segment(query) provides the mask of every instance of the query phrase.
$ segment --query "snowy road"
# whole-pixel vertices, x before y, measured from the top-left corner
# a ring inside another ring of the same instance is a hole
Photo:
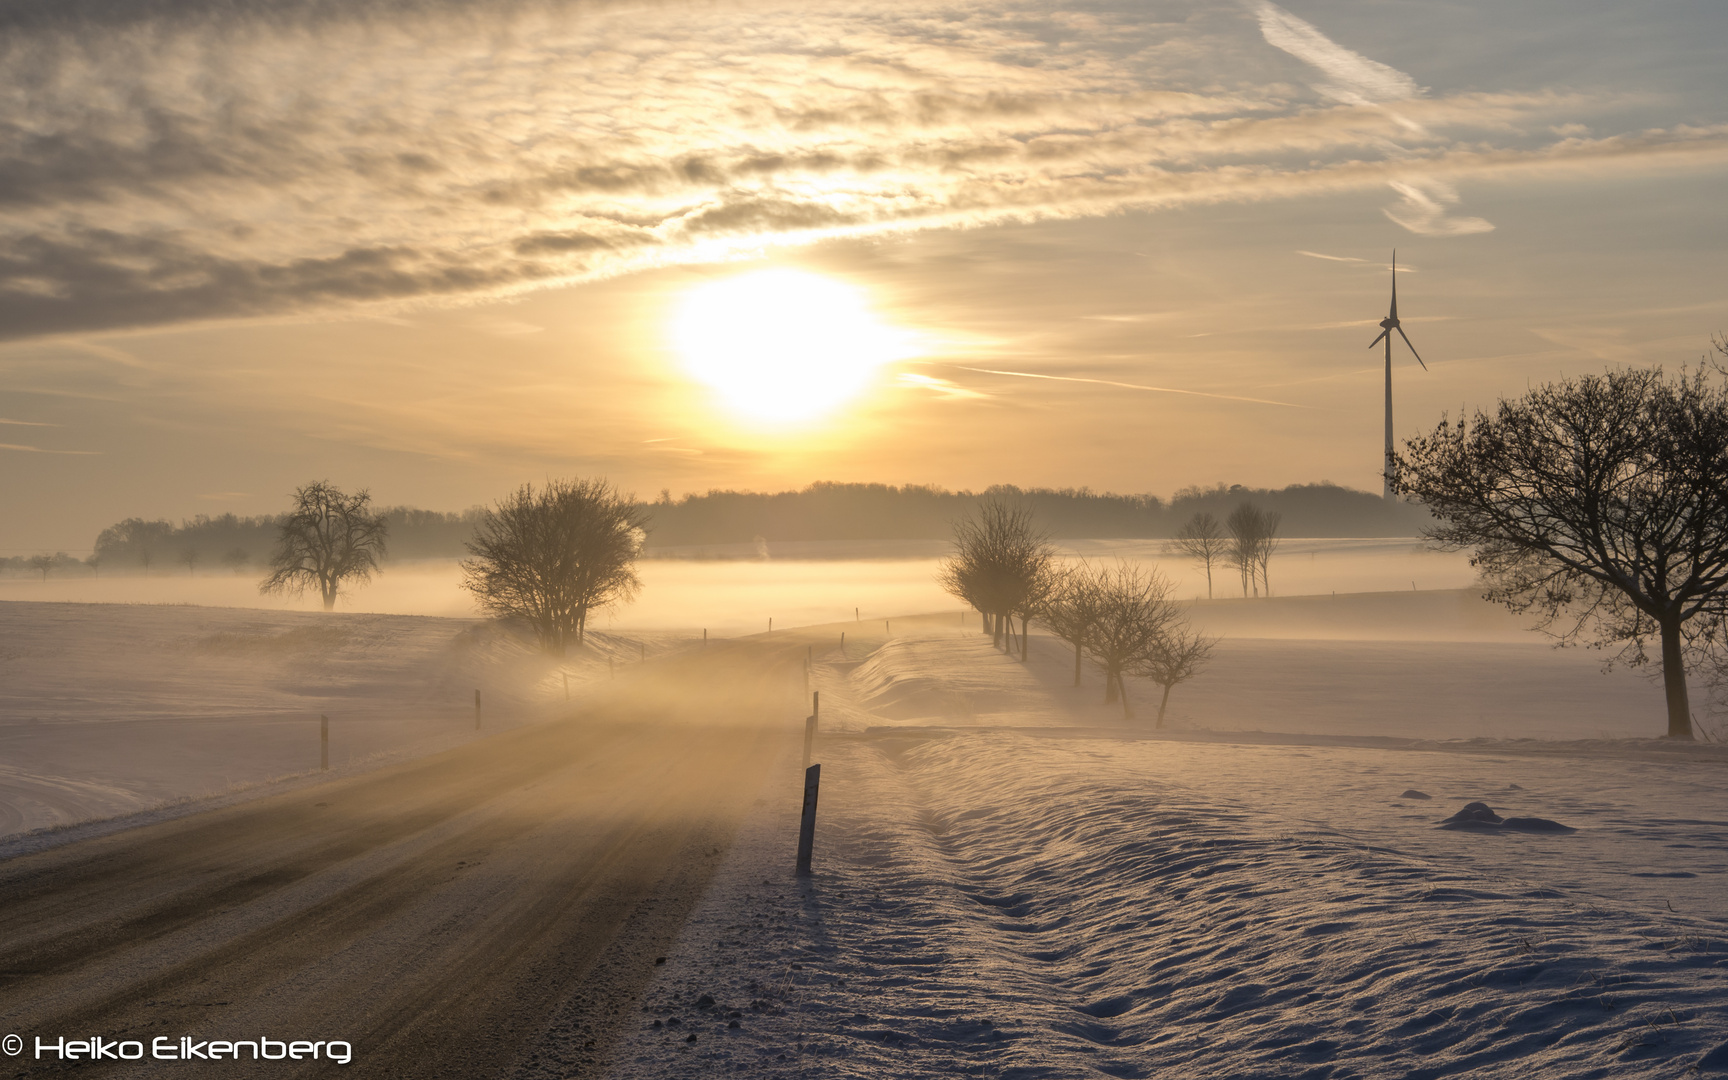
[[[767,649],[740,644],[666,661],[627,701],[526,727],[387,769],[18,857],[0,865],[0,895],[7,897],[0,956],[0,1018],[26,1044],[23,1055],[0,1059],[8,1076],[58,1070],[53,1054],[35,1061],[34,1039],[178,1040],[344,1040],[354,1047],[348,1076],[581,1076],[605,1049],[614,1013],[637,993],[708,878],[792,726],[794,682]],[[254,1075],[265,1066],[248,1061],[152,1061],[103,1063],[103,1076]],[[335,1066],[309,1061],[270,1064],[269,1075],[312,1075]]]

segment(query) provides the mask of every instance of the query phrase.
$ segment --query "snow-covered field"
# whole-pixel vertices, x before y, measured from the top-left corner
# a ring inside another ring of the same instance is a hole
[[[1452,706],[1421,709],[1443,676],[1367,697],[1349,680],[1436,658],[1429,644],[1391,660],[1363,649],[1291,654],[1282,670],[1266,670],[1278,643],[1263,638],[1182,690],[1188,715],[1163,734],[1123,725],[1065,687],[1066,657],[1044,647],[1026,669],[1006,661],[980,637],[906,619],[895,637],[817,653],[824,728],[816,875],[802,883],[788,877],[799,797],[798,763],[790,760],[650,991],[643,1013],[614,1056],[615,1080],[655,1080],[740,1070],[805,1077],[1671,1077],[1728,1072],[1728,754],[1712,744],[1688,748],[1635,737],[1660,730],[1649,683],[1597,675],[1589,657],[1539,648],[1481,670],[1508,642],[1440,658],[1500,712],[1495,727]],[[1568,831],[1439,827],[1474,800],[1508,818],[1544,818]],[[1308,681],[1284,688],[1290,716],[1269,705],[1231,724],[1255,698],[1202,687],[1254,678],[1273,690],[1301,670]],[[1617,715],[1638,703],[1636,724]]]
[[[841,620],[775,631],[787,645],[807,645],[821,699],[823,784],[815,877],[790,876],[800,780],[797,760],[784,763],[613,1057],[616,1080],[719,1075],[739,1068],[786,1076],[1203,1077],[1675,1077],[1728,1070],[1728,747],[1665,743],[1659,690],[1637,672],[1600,672],[1600,653],[1554,649],[1463,589],[1352,591],[1353,577],[1303,595],[1195,604],[1195,622],[1224,637],[1211,668],[1175,692],[1165,730],[1151,730],[1154,688],[1130,682],[1134,720],[1103,704],[1096,672],[1074,688],[1072,652],[1037,634],[1025,666],[994,650],[960,611],[882,618],[928,568],[917,562],[850,563],[860,576],[824,578],[835,562],[668,562],[658,586],[708,616],[749,599],[776,606],[810,588],[806,610]],[[657,631],[603,629],[593,650],[560,667],[474,619],[160,605],[0,602],[0,831],[12,833],[312,773],[319,713],[331,716],[333,767],[352,769],[473,738],[472,690],[483,690],[488,728],[534,720],[562,709],[566,673],[575,698],[654,672],[641,658],[690,645],[693,618],[664,617]],[[1542,819],[1565,827],[1440,826],[1478,800],[1504,818]],[[833,611],[853,591],[865,618]]]
[[[628,666],[676,644],[671,635],[597,636],[594,647],[565,665],[553,665],[522,641],[480,622],[411,616],[312,613],[187,606],[0,602],[0,837],[145,810],[182,800],[215,796],[318,770],[320,762],[320,715],[329,717],[331,769],[350,770],[445,748],[474,734],[474,692],[481,690],[484,730],[497,730],[546,715],[562,705],[566,673],[575,696],[609,673],[608,658]]]

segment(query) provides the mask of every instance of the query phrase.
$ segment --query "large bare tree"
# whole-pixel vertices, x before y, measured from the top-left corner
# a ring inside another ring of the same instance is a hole
[[[641,587],[634,565],[643,545],[646,517],[632,497],[616,490],[603,478],[552,481],[537,491],[528,483],[484,513],[467,548],[472,557],[463,561],[464,585],[489,614],[526,619],[546,652],[562,657],[570,644],[583,644],[587,619],[594,610],[632,599]]]
[[[349,495],[325,480],[302,486],[293,493],[294,506],[280,523],[278,545],[269,562],[273,572],[260,585],[261,593],[299,595],[316,586],[326,611],[333,610],[340,591],[348,584],[368,582],[386,551],[387,525],[382,517],[371,512],[369,492],[364,489]]]
[[[1210,512],[1197,512],[1177,531],[1174,544],[1184,553],[1203,565],[1206,575],[1208,600],[1213,598],[1213,568],[1225,559],[1229,548],[1221,525]]]
[[[1447,548],[1468,549],[1487,586],[1486,598],[1537,616],[1538,626],[1566,643],[1588,636],[1597,647],[1619,644],[1623,660],[1636,666],[1648,662],[1647,642],[1658,644],[1669,738],[1692,739],[1686,672],[1686,640],[1720,626],[1728,593],[1728,379],[1701,371],[1670,378],[1659,369],[1629,369],[1542,385],[1516,400],[1501,400],[1495,414],[1442,423],[1431,435],[1409,441],[1398,461],[1397,491],[1422,501],[1441,521],[1429,534]]]

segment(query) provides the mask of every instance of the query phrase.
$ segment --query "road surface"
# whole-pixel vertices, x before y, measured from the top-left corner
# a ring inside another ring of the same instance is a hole
[[[388,769],[15,858],[0,866],[0,1033],[21,1036],[23,1053],[0,1058],[0,1075],[37,1076],[61,1070],[55,1052],[36,1057],[35,1042],[99,1040],[145,1059],[85,1065],[103,1076],[225,1076],[561,1077],[595,1075],[609,1044],[724,851],[774,759],[798,728],[799,688],[790,651],[738,643],[646,666],[606,704]],[[272,1057],[291,1041],[349,1044],[351,1064],[332,1063],[328,1045],[314,1058],[253,1062],[251,1046],[238,1047],[239,1060],[155,1060],[157,1051],[184,1052],[184,1038],[207,1054],[216,1042],[259,1040]]]

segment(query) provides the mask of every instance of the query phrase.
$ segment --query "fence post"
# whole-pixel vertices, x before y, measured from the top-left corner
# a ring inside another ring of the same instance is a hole
[[[481,727],[481,692],[477,688],[474,693],[474,706],[475,728],[477,732]]]
[[[797,875],[808,877],[811,873],[811,862],[820,778],[820,764],[809,765],[806,770],[797,859]]]
[[[329,722],[327,715],[320,715],[320,771],[328,771]]]
[[[813,712],[807,717],[803,753],[803,764],[806,769],[810,767],[814,740],[819,724],[819,690],[813,696]]]

